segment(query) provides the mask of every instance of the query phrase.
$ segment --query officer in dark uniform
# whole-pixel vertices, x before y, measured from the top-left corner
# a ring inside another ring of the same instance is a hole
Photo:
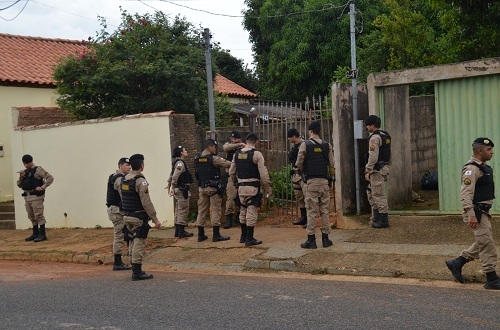
[[[153,278],[153,275],[149,275],[142,271],[142,262],[144,255],[144,251],[150,227],[148,223],[150,219],[155,223],[155,227],[161,229],[161,224],[156,215],[155,209],[151,201],[148,188],[148,183],[142,173],[144,169],[144,156],[140,154],[134,154],[129,159],[132,171],[124,177],[120,186],[123,210],[125,215],[124,220],[128,230],[133,236],[132,251],[132,281],[145,280]]]
[[[287,135],[288,141],[292,143],[293,145],[289,153],[288,157],[292,167],[291,174],[292,185],[296,199],[297,200],[301,215],[301,217],[295,221],[292,222],[292,224],[297,225],[302,225],[305,229],[307,225],[307,215],[304,198],[304,183],[302,179],[301,172],[295,165],[297,159],[300,146],[304,141],[300,135],[299,131],[295,128],[288,129]]]
[[[389,174],[391,155],[391,137],[386,131],[380,130],[381,124],[381,119],[374,115],[370,115],[365,120],[366,127],[369,133],[371,133],[369,140],[369,150],[366,161],[365,170],[365,179],[369,184],[367,191],[367,196],[372,209],[372,216],[373,220],[372,225],[373,228],[389,228],[388,211],[388,204],[384,189],[384,184]]]
[[[167,187],[170,196],[173,196],[175,201],[175,214],[174,219],[175,233],[174,237],[184,238],[191,237],[195,234],[185,231],[187,224],[187,220],[189,213],[189,206],[191,193],[189,192],[190,186],[193,182],[192,176],[186,163],[185,160],[188,155],[187,151],[183,146],[178,146],[174,149],[173,154],[174,160],[172,164],[172,170],[169,178]]]
[[[460,256],[454,259],[446,261],[447,266],[457,281],[464,284],[464,279],[462,275],[462,267],[468,262],[476,259],[480,260],[483,272],[486,274],[487,281],[483,286],[487,289],[500,290],[500,280],[496,272],[497,257],[497,253],[492,231],[491,218],[489,211],[495,198],[494,191],[493,169],[485,163],[492,159],[494,143],[488,138],[481,137],[476,139],[472,144],[473,154],[468,163],[465,164],[462,170],[460,200],[461,198],[463,220],[473,232],[475,240],[471,246],[462,252]]]
[[[123,178],[129,173],[131,169],[128,158],[120,158],[118,162],[118,170],[109,176],[107,186],[107,190],[106,201],[108,217],[113,224],[114,229],[113,248],[114,260],[113,269],[114,271],[123,270],[129,270],[132,268],[127,266],[122,262],[122,250],[124,239],[129,240],[129,236],[123,234],[127,230],[124,224],[123,213],[121,206],[120,185]]]
[[[211,207],[211,223],[213,227],[213,242],[229,240],[230,236],[222,236],[220,233],[220,219],[222,211],[222,196],[225,188],[221,176],[221,170],[225,169],[230,167],[231,163],[225,159],[217,156],[217,142],[212,139],[207,139],[204,144],[204,149],[202,153],[195,156],[195,165],[196,177],[199,183],[198,215],[196,222],[198,229],[198,242],[201,242],[209,238],[205,234],[203,226],[209,214],[209,210]]]
[[[328,141],[322,140],[319,136],[321,125],[317,120],[308,124],[308,129],[309,139],[300,145],[296,165],[297,168],[302,171],[305,183],[304,195],[307,214],[307,233],[308,237],[307,241],[301,244],[302,248],[317,249],[315,234],[317,217],[321,217],[322,223],[320,230],[322,234],[322,244],[325,248],[330,246],[334,243],[328,237],[331,230],[329,223],[330,201],[330,191],[333,187],[334,166],[333,149],[331,145]]]

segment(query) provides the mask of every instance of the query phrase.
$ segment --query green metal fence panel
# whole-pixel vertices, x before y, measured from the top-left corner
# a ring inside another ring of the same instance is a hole
[[[500,75],[490,75],[480,77],[448,80],[435,83],[437,143],[438,157],[440,212],[444,213],[461,213],[460,195],[461,170],[472,154],[472,142],[475,138],[484,136],[489,138],[497,145],[494,151],[500,147]],[[500,183],[500,156],[494,156],[488,164],[494,168],[494,178]],[[500,200],[494,203],[493,211],[495,215],[500,213]],[[500,197],[500,184],[496,184],[495,196]]]

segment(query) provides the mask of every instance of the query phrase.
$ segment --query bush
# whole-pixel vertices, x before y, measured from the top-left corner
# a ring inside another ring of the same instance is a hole
[[[273,192],[272,200],[271,201],[271,205],[275,204],[277,200],[295,200],[295,196],[293,190],[290,173],[291,169],[292,169],[291,164],[288,164],[280,170],[274,172],[270,172],[270,178],[272,186]]]

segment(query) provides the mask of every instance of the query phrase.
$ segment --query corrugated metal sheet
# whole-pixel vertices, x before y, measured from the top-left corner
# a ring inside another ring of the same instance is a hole
[[[460,180],[462,167],[469,159],[472,154],[472,142],[475,138],[485,136],[491,139],[496,145],[496,149],[500,148],[500,75],[489,75],[475,78],[455,79],[435,83],[436,107],[436,119],[439,183],[440,211],[444,213],[454,213],[461,212],[460,195]],[[494,157],[489,163],[495,171],[494,177],[497,182],[495,195],[500,199],[500,155]],[[500,214],[500,200],[494,204],[493,213]]]

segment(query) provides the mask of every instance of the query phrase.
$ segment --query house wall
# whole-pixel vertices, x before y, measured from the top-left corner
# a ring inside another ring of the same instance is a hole
[[[45,202],[45,216],[47,220],[47,227],[53,228],[68,227],[90,228],[95,226],[110,227],[111,223],[108,218],[105,205],[106,183],[109,175],[117,169],[117,162],[120,157],[128,157],[138,152],[145,156],[145,167],[144,174],[150,184],[149,191],[159,219],[164,226],[173,226],[173,202],[165,188],[171,164],[170,117],[165,112],[156,114],[136,115],[115,119],[91,120],[83,122],[61,124],[58,128],[50,124],[48,128],[26,129],[11,129],[12,156],[13,160],[10,166],[16,171],[24,168],[19,160],[26,152],[33,156],[35,164],[41,166],[54,176],[54,182],[47,190]],[[30,228],[31,224],[24,209],[24,200],[16,184],[17,176],[11,180],[10,185],[17,188],[14,198],[16,213],[16,229]]]
[[[11,128],[17,125],[17,118],[12,116],[12,107],[21,106],[30,106],[34,105],[41,106],[55,106],[57,96],[54,89],[44,88],[13,87],[7,86],[0,86],[0,145],[3,145],[3,156],[0,156],[0,167],[1,171],[0,180],[0,202],[10,201],[14,199],[14,189],[12,185],[12,180],[14,173],[13,166],[11,142]],[[19,164],[21,159],[20,157],[15,160],[20,160],[15,164]]]

